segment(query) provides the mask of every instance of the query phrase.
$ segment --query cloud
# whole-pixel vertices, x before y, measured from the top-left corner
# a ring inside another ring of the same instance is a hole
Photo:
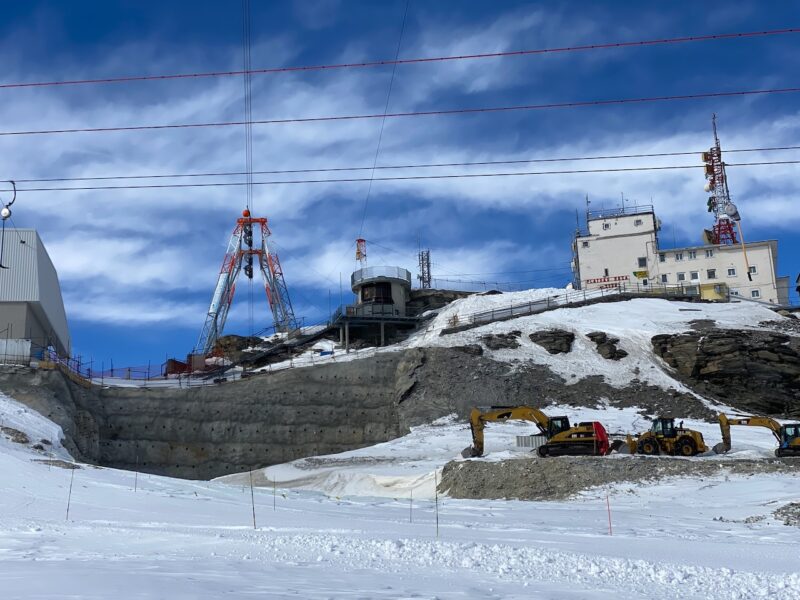
[[[320,315],[327,309],[329,289],[337,296],[341,271],[345,294],[353,261],[353,240],[361,232],[370,242],[370,258],[416,270],[417,235],[428,241],[435,263],[434,274],[487,273],[554,267],[568,263],[574,210],[582,210],[587,193],[595,206],[618,204],[620,192],[641,203],[653,202],[666,227],[694,240],[708,223],[701,168],[688,170],[374,182],[367,204],[367,182],[255,186],[254,212],[268,216],[297,310]],[[38,227],[61,276],[70,317],[104,323],[166,323],[201,324],[230,233],[246,199],[242,187],[21,193],[14,215],[17,225]],[[709,104],[517,112],[507,114],[386,119],[378,165],[526,159],[596,155],[699,151],[710,146]],[[71,177],[240,171],[244,165],[244,133],[239,127],[120,133],[0,137],[5,177]],[[242,82],[237,77],[116,86],[4,91],[0,114],[7,130],[237,120],[242,116]],[[592,70],[623,70],[630,55],[600,52],[538,58],[453,62],[437,65],[398,67],[390,108],[401,111],[532,102],[554,95],[614,96]],[[455,18],[446,25],[432,17],[434,8],[420,6],[412,16],[401,56],[447,55],[566,45],[615,39],[645,38],[662,25],[645,23],[642,31],[626,29],[625,23],[598,22],[595,15],[524,7],[481,21]],[[381,112],[391,70],[355,69],[330,72],[254,77],[254,117],[260,119]],[[381,121],[373,119],[253,127],[256,170],[372,166]],[[798,229],[800,217],[792,208],[799,189],[794,165],[771,167],[730,167],[730,188],[750,230],[785,232]],[[133,65],[146,64],[148,72],[182,72],[214,55],[214,64],[238,69],[239,47],[219,45],[210,50],[187,47],[177,54],[168,39],[115,47],[92,63],[59,55],[56,68],[72,77],[130,73]],[[724,100],[720,125],[724,148],[792,144],[800,131],[800,113],[794,108],[762,111],[760,101]],[[699,155],[679,157],[539,163],[490,167],[378,170],[375,177],[414,175],[565,170],[680,164],[699,165]],[[283,33],[260,39],[254,49],[254,66],[288,64],[309,50],[298,37]],[[322,62],[373,57],[378,38],[366,34]],[[55,78],[39,64],[29,66],[21,53],[10,51],[7,77]],[[297,15],[309,28],[329,26],[337,14],[296,2]],[[256,180],[369,178],[370,171],[256,176]],[[486,226],[494,222],[529,223],[543,232],[536,237],[519,229]],[[773,153],[725,155],[730,163],[775,158]],[[243,181],[237,178],[185,178],[181,182]],[[775,74],[746,72],[741,77],[768,78]],[[566,80],[574,81],[572,89],[552,90]],[[230,317],[239,324],[244,318],[237,308]],[[523,277],[547,283],[544,274]],[[158,178],[127,183],[164,183]]]

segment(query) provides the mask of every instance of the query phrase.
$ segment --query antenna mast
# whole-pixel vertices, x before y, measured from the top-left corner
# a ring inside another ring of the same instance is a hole
[[[716,115],[712,114],[712,126],[714,137],[714,146],[702,154],[702,159],[705,164],[705,177],[707,181],[704,190],[711,193],[707,202],[708,212],[714,214],[715,221],[709,236],[711,243],[717,245],[733,245],[738,243],[735,225],[740,219],[738,210],[731,200],[727,180],[725,165],[722,159],[722,153],[720,141],[717,134]]]

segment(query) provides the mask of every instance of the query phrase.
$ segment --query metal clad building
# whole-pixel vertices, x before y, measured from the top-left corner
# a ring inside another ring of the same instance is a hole
[[[35,355],[51,346],[60,356],[69,356],[71,344],[66,315],[56,270],[37,232],[32,229],[6,229],[3,246],[2,264],[7,268],[0,270],[0,354],[21,354],[27,343],[29,355]]]

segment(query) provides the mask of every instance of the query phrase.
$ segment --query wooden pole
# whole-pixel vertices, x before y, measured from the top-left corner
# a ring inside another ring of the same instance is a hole
[[[253,480],[252,471],[250,471],[249,476],[251,496],[252,515],[253,521],[253,526],[254,530],[257,529],[256,522],[256,517],[254,499]]]
[[[70,483],[68,495],[68,500],[65,520],[68,521],[69,517],[70,508],[71,500],[71,496],[73,485],[74,478],[74,474],[76,467],[73,463],[71,471]]]

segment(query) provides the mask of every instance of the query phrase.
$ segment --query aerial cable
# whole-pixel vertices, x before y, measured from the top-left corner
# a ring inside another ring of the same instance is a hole
[[[800,92],[800,87],[745,90],[628,98],[579,101],[521,105],[431,110],[388,113],[374,113],[274,119],[252,120],[250,124],[267,125],[328,122],[375,119],[493,113],[504,113],[522,111],[606,106],[672,101],[680,101],[728,97],[739,97]],[[0,136],[15,136],[140,131],[198,128],[210,128],[245,125],[247,121],[224,121],[216,122],[165,124],[36,130],[0,131]]]
[[[381,60],[347,63],[248,69],[248,74],[269,74],[373,67],[497,58],[587,51],[592,50],[613,49],[720,40],[750,38],[800,33],[800,28],[786,28],[786,29],[679,37],[623,42],[614,42],[550,48],[530,49],[448,56],[424,57],[399,60]],[[146,81],[158,81],[178,79],[193,79],[236,76],[243,75],[243,71],[217,71],[209,72],[113,77],[91,79],[32,82],[19,82],[0,84],[0,89],[99,84],[126,83]]]
[[[426,175],[398,176],[374,178],[374,181],[404,181],[435,180],[533,176],[568,174],[614,173],[695,169],[704,168],[704,165],[668,165],[664,166],[632,167],[590,169],[485,173]],[[105,186],[59,187],[39,188],[25,188],[18,191],[35,192],[146,189],[234,187],[248,185],[243,182],[202,182],[202,183]],[[330,179],[280,180],[254,181],[252,185],[283,185],[368,182],[371,178],[333,178]],[[745,163],[726,163],[726,167],[747,167],[754,166],[800,164],[800,160],[787,160],[785,161],[769,161]]]
[[[376,167],[379,155],[390,100],[397,67],[397,62],[401,48],[406,22],[410,0],[406,0],[406,2],[393,66],[390,79],[382,118],[372,168],[365,200],[359,232],[357,237],[361,238],[365,222]]]
[[[415,163],[375,166],[376,170],[424,169],[433,168],[507,165],[558,162],[609,160],[636,158],[652,158],[699,155],[703,150],[691,151],[610,155],[535,158],[530,159],[496,160],[436,163]],[[16,183],[41,183],[91,181],[185,178],[208,177],[230,177],[248,175],[245,171],[211,172],[101,176],[41,178],[15,178]],[[263,175],[270,174],[298,174],[373,170],[371,166],[355,166],[353,167],[336,167],[253,171],[253,174]],[[778,147],[744,148],[740,149],[727,149],[725,154],[738,153],[797,150],[800,146],[782,146]]]
[[[0,211],[0,220],[2,220],[2,230],[0,233],[0,269],[7,269],[10,267],[3,265],[3,259],[5,243],[5,238],[6,222],[12,215],[10,208],[15,202],[17,194],[16,183],[12,180],[7,181],[12,185],[13,193],[11,201],[7,203],[3,202],[3,207]]]

